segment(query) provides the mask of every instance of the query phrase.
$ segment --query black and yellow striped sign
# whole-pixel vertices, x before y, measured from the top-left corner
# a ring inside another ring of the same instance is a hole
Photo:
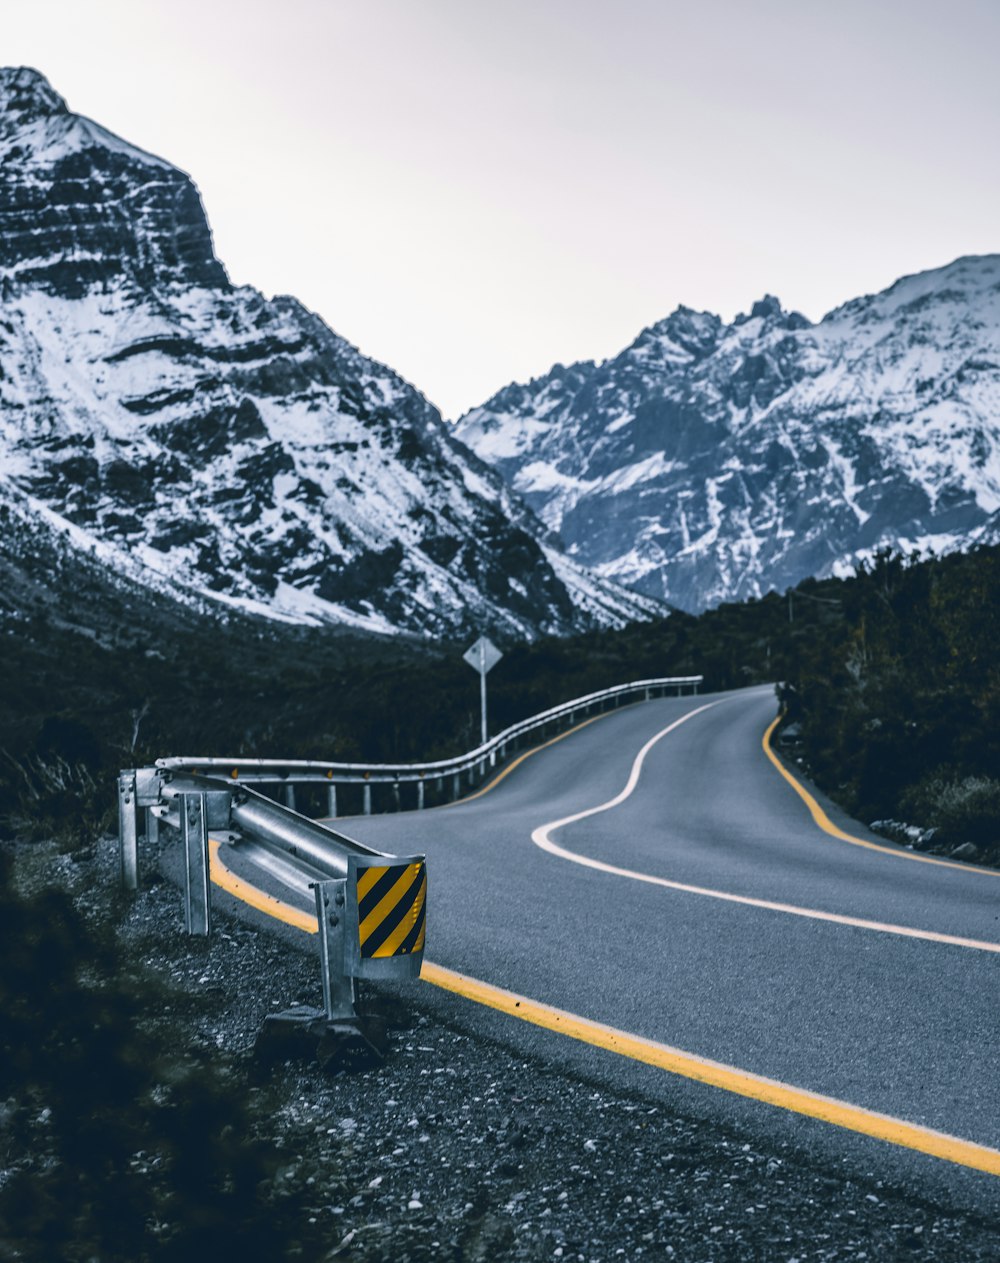
[[[358,871],[357,884],[360,953],[362,958],[379,958],[406,955],[423,950],[425,937],[426,892],[427,886],[426,869],[423,861],[410,864],[368,866]]]

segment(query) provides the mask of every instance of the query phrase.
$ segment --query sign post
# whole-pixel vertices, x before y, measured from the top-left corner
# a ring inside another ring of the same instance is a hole
[[[486,676],[488,672],[499,662],[503,655],[486,636],[481,636],[463,655],[463,660],[480,674],[481,710],[481,739],[484,745],[488,739],[487,710]]]

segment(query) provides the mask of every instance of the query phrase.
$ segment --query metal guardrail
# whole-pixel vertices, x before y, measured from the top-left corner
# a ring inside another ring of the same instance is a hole
[[[138,823],[144,809],[147,841],[158,840],[161,825],[176,830],[180,837],[184,877],[184,925],[188,934],[209,937],[212,923],[211,844],[249,851],[255,866],[298,893],[314,892],[324,1004],[323,1010],[298,1009],[272,1016],[272,1022],[302,1029],[323,1040],[335,1029],[365,1038],[365,1024],[356,1011],[358,978],[405,978],[419,975],[425,943],[427,879],[424,855],[400,857],[376,851],[319,822],[308,819],[247,786],[190,772],[167,773],[149,769],[124,769],[119,778],[119,842],[123,883],[134,890],[138,883]]]
[[[281,1016],[291,1025],[306,1025],[315,1035],[338,1025],[362,1029],[356,1010],[356,979],[418,976],[424,952],[427,878],[424,855],[399,857],[378,852],[295,810],[295,785],[326,785],[329,815],[337,815],[337,783],[363,785],[363,812],[372,812],[371,784],[392,784],[396,810],[401,807],[400,784],[416,784],[416,808],[425,807],[425,787],[429,782],[451,800],[461,797],[464,778],[470,786],[528,737],[552,727],[572,726],[579,719],[631,700],[698,688],[702,675],[641,680],[577,698],[515,724],[468,753],[445,760],[412,764],[375,764],[187,757],[159,759],[154,767],[124,769],[119,776],[119,845],[123,885],[134,890],[139,885],[138,844],[140,819],[144,819],[146,843],[157,842],[161,824],[179,832],[184,865],[184,923],[188,934],[207,936],[211,933],[211,833],[218,845],[251,852],[256,866],[301,894],[310,886],[315,896],[325,1009],[291,1011]],[[287,801],[282,805],[251,786],[283,785]]]
[[[464,781],[469,787],[502,760],[529,734],[565,723],[572,727],[579,716],[586,716],[642,696],[645,700],[673,692],[680,696],[686,688],[695,694],[704,677],[700,675],[639,680],[576,698],[514,724],[468,753],[435,762],[389,764],[184,756],[158,759],[155,768],[161,774],[192,772],[224,776],[235,782],[276,785],[284,788],[286,805],[295,809],[295,785],[326,785],[327,792],[326,810],[330,818],[338,815],[337,784],[359,784],[363,787],[362,814],[372,814],[371,785],[386,784],[393,787],[395,810],[401,807],[400,786],[412,783],[416,789],[414,806],[419,810],[426,806],[426,788],[430,783],[443,792],[442,801],[453,801],[461,796]]]

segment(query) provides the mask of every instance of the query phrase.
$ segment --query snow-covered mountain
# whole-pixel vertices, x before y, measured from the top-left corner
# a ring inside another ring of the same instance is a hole
[[[814,325],[768,295],[728,326],[717,316],[681,307],[607,362],[560,365],[527,385],[510,385],[457,422],[458,436],[505,475],[581,563],[689,610],[785,588],[807,576],[841,573],[881,546],[942,552],[982,541],[1000,543],[1000,255],[962,258],[946,267],[901,279],[883,293],[852,300]]]
[[[290,296],[267,300],[253,288],[232,286],[217,257],[196,187],[184,173],[75,114],[34,69],[0,69],[0,497],[29,539],[28,519],[119,575],[216,609],[227,604],[294,621],[331,621],[370,630],[449,635],[484,626],[501,634],[530,636],[645,618],[659,607],[592,575],[562,554],[535,517],[497,475],[458,442],[426,399],[389,369],[363,355]]]

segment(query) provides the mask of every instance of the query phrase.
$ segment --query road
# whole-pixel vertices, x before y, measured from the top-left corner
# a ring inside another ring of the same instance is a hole
[[[725,1066],[737,1075],[718,1088],[452,997],[440,995],[442,1010],[498,1038],[586,1075],[668,1101],[677,1109],[783,1141],[865,1176],[874,1174],[978,1210],[1000,1207],[997,1177],[859,1133],[849,1122],[854,1107],[992,1148],[1000,1148],[997,993],[1000,980],[1000,875],[956,865],[926,863],[886,843],[821,799],[832,822],[870,847],[824,833],[762,748],[762,738],[776,711],[773,689],[751,689],[729,694],[648,701],[601,717],[526,758],[485,793],[443,809],[339,821],[338,828],[381,850],[427,853],[431,886],[426,957],[436,964],[522,997]],[[835,1099],[843,1108],[831,1123],[740,1095],[740,1073]]]

